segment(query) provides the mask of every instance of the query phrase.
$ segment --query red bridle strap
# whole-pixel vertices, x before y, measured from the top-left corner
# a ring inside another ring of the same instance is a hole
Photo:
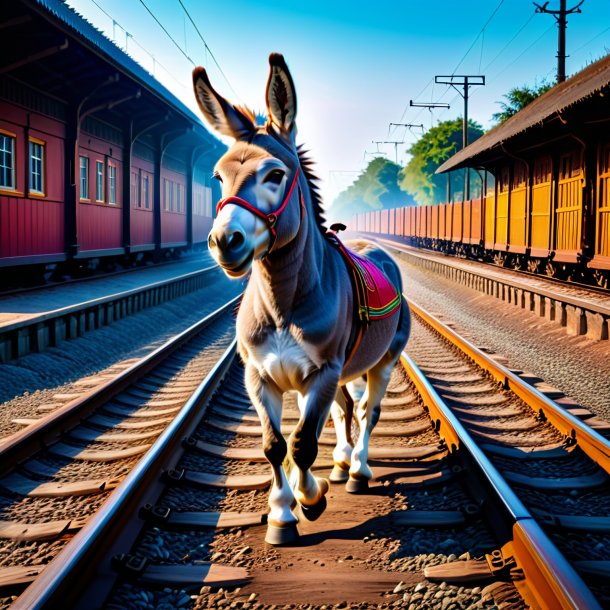
[[[270,251],[277,237],[277,233],[275,227],[280,214],[282,213],[291,197],[297,183],[300,167],[297,167],[291,186],[282,203],[276,210],[270,213],[265,213],[260,210],[244,199],[236,196],[232,196],[219,200],[216,207],[216,215],[228,204],[234,204],[247,210],[264,221],[267,225],[273,239],[269,247]]]

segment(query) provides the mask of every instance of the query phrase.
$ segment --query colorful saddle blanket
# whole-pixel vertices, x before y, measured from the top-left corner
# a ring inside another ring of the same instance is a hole
[[[381,270],[371,261],[350,250],[334,235],[338,247],[352,273],[355,292],[357,300],[357,310],[360,321],[366,323],[370,321],[382,319],[388,317],[400,308],[402,296],[399,291]]]

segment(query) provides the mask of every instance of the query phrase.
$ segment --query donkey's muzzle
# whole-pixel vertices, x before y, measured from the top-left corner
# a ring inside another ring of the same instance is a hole
[[[208,244],[210,252],[222,268],[232,276],[237,276],[247,267],[251,264],[253,256],[253,250],[243,229],[234,226],[219,232],[212,229],[208,237]]]
[[[222,255],[230,256],[240,252],[246,240],[245,233],[240,230],[235,230],[236,231],[222,233],[216,237],[212,231],[208,237],[208,244],[210,249],[218,249]]]

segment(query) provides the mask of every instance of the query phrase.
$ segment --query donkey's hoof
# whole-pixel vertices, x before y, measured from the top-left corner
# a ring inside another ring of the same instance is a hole
[[[333,483],[344,483],[348,481],[349,477],[349,471],[347,468],[343,468],[339,465],[335,464],[329,477],[330,481]]]
[[[310,521],[314,521],[318,519],[327,507],[327,499],[323,495],[317,504],[310,506],[301,505],[301,510],[302,514],[306,519]]]
[[[350,477],[346,484],[345,488],[347,492],[353,494],[357,494],[364,493],[368,491],[369,485],[368,479],[365,478],[361,479],[352,478]]]
[[[299,540],[299,534],[296,523],[282,526],[268,525],[265,538],[265,542],[274,546],[282,546],[294,544]]]

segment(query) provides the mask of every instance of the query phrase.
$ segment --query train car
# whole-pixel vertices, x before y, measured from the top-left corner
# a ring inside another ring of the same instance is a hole
[[[553,210],[555,206],[555,191],[552,180],[553,168],[553,162],[550,154],[544,154],[536,157],[533,164],[533,177],[531,185],[530,230],[530,254],[533,260],[548,260],[552,249]],[[537,265],[532,263],[529,270],[535,270]]]
[[[610,270],[610,142],[604,142],[600,144],[599,159],[599,171],[597,179],[597,187],[594,224],[595,228],[594,237],[594,253],[592,259],[589,264],[590,267],[597,270],[601,275],[602,269],[604,273]]]
[[[440,206],[430,206],[430,223],[429,221],[427,236],[430,244],[433,248],[438,243],[439,237],[439,214]]]
[[[460,249],[459,246],[461,245],[463,234],[463,203],[459,202],[454,202],[452,205],[452,221],[451,240],[456,251]]]
[[[212,220],[212,186],[201,176],[210,174],[214,163],[226,147],[206,130],[200,119],[136,63],[61,0],[16,0],[3,7],[3,35],[11,40],[0,76],[0,268],[17,276],[26,268],[39,273],[55,268],[57,273],[73,272],[87,267],[132,263],[148,255],[155,259],[181,252],[205,242]],[[33,40],[44,40],[47,47],[44,53],[32,53]]]
[[[379,232],[382,234],[389,234],[389,224],[390,210],[380,210],[380,225]]]
[[[20,83],[7,84],[6,88],[0,90],[0,265],[5,267],[35,262],[43,264],[65,259],[64,230],[64,194],[63,175],[66,129],[61,106],[57,103],[50,103],[47,108],[42,108],[45,99]],[[32,97],[30,107],[15,103],[10,98],[26,97],[29,93]]]
[[[508,247],[511,255],[516,255],[520,257],[525,254],[528,248],[528,237],[529,196],[530,190],[528,187],[528,166],[523,162],[516,161],[513,165],[511,180],[509,215]]]

